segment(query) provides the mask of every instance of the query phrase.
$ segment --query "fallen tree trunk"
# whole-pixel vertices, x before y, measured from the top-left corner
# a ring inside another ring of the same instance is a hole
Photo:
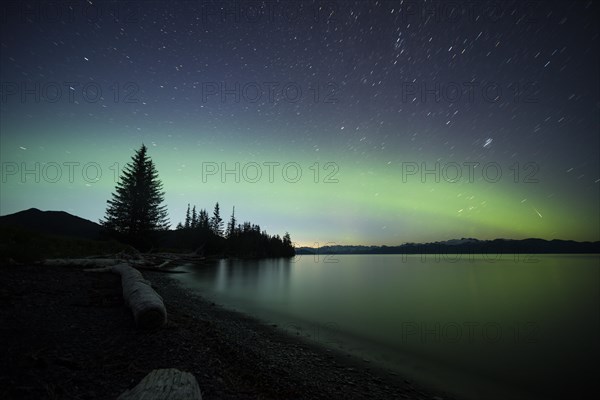
[[[77,267],[108,267],[113,266],[122,262],[121,260],[114,258],[105,258],[87,259],[83,258],[81,259],[48,259],[44,260],[42,264],[46,266]]]
[[[194,376],[190,373],[171,368],[172,369],[163,369],[153,370],[137,384],[133,389],[125,391],[116,400],[201,400],[202,398],[198,384]]]
[[[112,272],[120,274],[122,283],[123,296],[133,314],[136,325],[141,328],[146,329],[155,329],[161,327],[166,323],[167,317],[166,309],[162,299],[152,288],[149,281],[145,280],[142,275],[137,269],[133,268],[130,264],[142,264],[143,260],[128,260],[127,262],[114,258],[97,258],[93,259],[48,259],[43,262],[43,265],[50,266],[62,266],[95,267],[84,271],[93,272]],[[167,261],[155,268],[158,272],[171,261]]]
[[[149,281],[145,280],[140,272],[126,263],[123,263],[106,268],[112,272],[120,274],[122,283],[123,296],[133,314],[137,326],[144,329],[154,329],[159,328],[165,324],[167,319],[167,313],[162,299],[151,286]]]

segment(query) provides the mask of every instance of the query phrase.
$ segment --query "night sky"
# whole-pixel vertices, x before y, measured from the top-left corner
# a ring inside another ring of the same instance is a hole
[[[597,5],[590,1],[447,2],[385,1],[183,1],[14,3],[1,5],[1,93],[0,154],[2,169],[0,215],[32,207],[48,210],[63,210],[94,221],[101,219],[115,184],[115,174],[144,142],[163,182],[172,226],[183,220],[187,203],[211,210],[218,200],[226,219],[235,205],[237,218],[259,224],[271,234],[289,232],[297,245],[334,244],[396,244],[473,237],[482,239],[538,237],[548,239],[600,240],[599,78]]]

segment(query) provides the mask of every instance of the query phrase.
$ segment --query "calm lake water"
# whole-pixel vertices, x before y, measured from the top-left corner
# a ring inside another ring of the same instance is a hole
[[[176,275],[182,283],[219,304],[251,315],[320,344],[342,350],[426,384],[468,399],[503,399],[570,398],[585,387],[598,391],[600,319],[600,255],[498,255],[494,256],[468,255],[349,255],[313,256],[303,255],[291,260],[273,259],[254,261],[222,260],[209,267],[188,265],[179,268],[191,273]]]

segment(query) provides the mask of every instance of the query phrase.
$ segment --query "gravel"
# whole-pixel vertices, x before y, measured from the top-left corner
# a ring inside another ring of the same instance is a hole
[[[125,390],[134,386],[154,368],[175,368],[192,373],[198,381],[204,399],[451,399],[447,394],[432,392],[398,375],[376,367],[359,359],[319,347],[240,313],[225,309],[185,289],[165,272],[141,271],[164,299],[168,312],[168,324],[160,330],[149,332],[136,329],[131,314],[123,303],[119,275],[107,273],[87,273],[77,268],[45,267],[34,265],[7,265],[0,268],[0,399],[114,399]]]

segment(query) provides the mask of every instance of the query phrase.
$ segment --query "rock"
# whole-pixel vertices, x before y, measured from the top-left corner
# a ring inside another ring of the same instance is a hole
[[[192,374],[171,368],[169,369],[157,369],[152,371],[142,379],[138,385],[120,395],[117,400],[201,400],[202,398],[198,384],[195,378]]]

